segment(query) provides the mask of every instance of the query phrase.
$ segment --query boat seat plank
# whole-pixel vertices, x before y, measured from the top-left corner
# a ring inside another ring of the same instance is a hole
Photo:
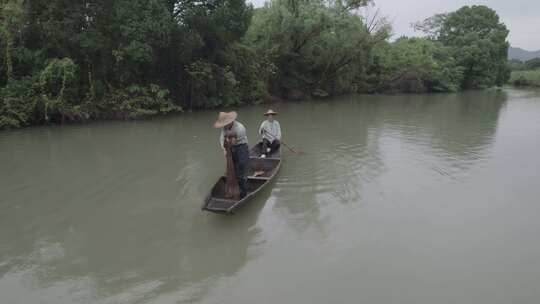
[[[251,159],[255,159],[268,160],[266,159],[273,160],[280,160],[280,158],[276,157],[267,157],[263,158],[256,156],[251,156],[249,157],[250,161]]]
[[[233,200],[214,198],[213,197],[206,207],[207,210],[220,211],[226,212],[232,206],[237,202]]]
[[[264,181],[272,179],[270,177],[258,176],[248,176],[248,179],[253,180],[260,180]]]
[[[225,199],[221,198],[212,198],[212,201],[215,203],[228,204],[232,204],[236,203],[236,200]]]

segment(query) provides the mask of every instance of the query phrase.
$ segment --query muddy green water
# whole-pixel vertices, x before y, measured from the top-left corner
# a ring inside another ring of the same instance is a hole
[[[202,200],[226,166],[217,144],[218,132],[211,127],[217,113],[211,111],[140,122],[108,122],[74,126],[34,128],[0,133],[0,303],[235,303],[297,303],[439,304],[444,303],[504,304],[540,303],[540,92],[509,90],[421,96],[353,96],[320,102],[271,105],[278,111],[286,143],[306,152],[302,157],[285,152],[282,170],[275,183],[236,215],[229,217],[200,212]],[[250,143],[256,143],[256,130],[265,106],[241,107],[238,118],[247,126]]]

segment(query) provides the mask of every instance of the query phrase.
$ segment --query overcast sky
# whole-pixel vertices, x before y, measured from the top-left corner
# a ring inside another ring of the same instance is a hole
[[[391,20],[395,36],[408,35],[406,36],[419,35],[410,26],[411,23],[424,19],[438,13],[454,11],[462,6],[478,4],[486,5],[497,11],[502,20],[510,30],[509,39],[512,46],[519,47],[529,50],[540,50],[540,0],[479,0],[475,1],[461,0],[374,0],[375,8],[379,8],[383,14]],[[263,6],[264,0],[246,0],[252,2],[256,7]]]

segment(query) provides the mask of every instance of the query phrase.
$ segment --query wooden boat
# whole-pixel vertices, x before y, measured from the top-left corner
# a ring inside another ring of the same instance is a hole
[[[265,158],[260,158],[263,143],[259,143],[250,149],[250,159],[249,164],[247,185],[248,193],[245,197],[239,200],[229,199],[225,198],[225,183],[226,177],[222,176],[213,187],[209,195],[206,197],[202,206],[202,210],[222,214],[233,214],[239,208],[244,205],[273,180],[280,168],[281,162],[281,153],[279,149]]]

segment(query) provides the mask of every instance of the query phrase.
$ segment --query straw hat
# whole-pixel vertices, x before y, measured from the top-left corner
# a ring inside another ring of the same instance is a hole
[[[233,111],[231,112],[220,112],[218,118],[218,120],[214,123],[214,127],[217,128],[222,128],[227,125],[236,120],[237,116],[237,113]]]
[[[264,112],[264,116],[272,115],[276,115],[279,114],[271,109],[269,109],[265,114]]]

